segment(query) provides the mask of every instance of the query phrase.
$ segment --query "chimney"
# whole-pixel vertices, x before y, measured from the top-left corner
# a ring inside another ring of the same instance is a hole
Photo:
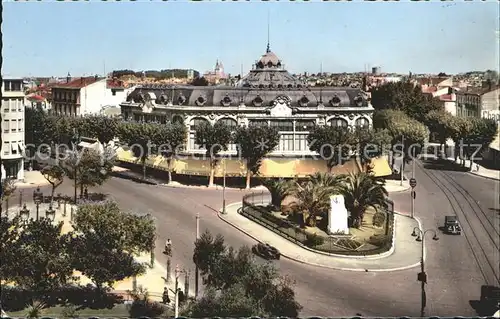
[[[69,72],[68,73],[66,79],[66,80],[68,84],[71,80],[71,76]]]
[[[81,84],[84,84],[84,77],[81,77]]]
[[[98,77],[99,76],[95,75],[94,80],[97,81]]]

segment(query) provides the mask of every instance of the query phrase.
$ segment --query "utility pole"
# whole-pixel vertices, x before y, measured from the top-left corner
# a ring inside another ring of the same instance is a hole
[[[164,252],[163,253],[167,256],[167,260],[166,279],[166,283],[170,283],[171,269],[172,246],[172,244],[170,239],[167,239],[166,243],[165,244]]]
[[[197,265],[195,265],[195,298],[196,300],[198,296],[199,284],[199,270]],[[199,221],[200,217],[198,212],[196,215],[196,240],[200,239],[199,238]]]
[[[184,273],[187,271],[185,270],[180,270],[179,265],[176,265],[175,270],[175,290],[174,309],[174,314],[175,318],[178,318],[179,316],[179,290],[178,286],[179,284],[179,279],[180,273]]]
[[[226,212],[226,202],[225,197],[226,179],[226,161],[224,157],[223,162],[224,162],[223,167],[223,202],[223,206],[222,213],[225,214]]]
[[[400,175],[401,173],[401,178],[400,185],[403,186],[404,174],[404,165],[405,155],[404,140],[404,136],[400,137],[402,138],[401,143],[402,141],[402,148],[403,154],[401,164],[401,170]]]

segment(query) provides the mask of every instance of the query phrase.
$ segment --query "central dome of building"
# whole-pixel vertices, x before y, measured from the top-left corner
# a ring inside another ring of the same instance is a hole
[[[305,86],[305,84],[299,81],[286,70],[277,55],[271,51],[269,45],[267,47],[266,53],[262,55],[260,59],[256,62],[248,74],[240,82],[242,87],[265,88],[299,88]]]

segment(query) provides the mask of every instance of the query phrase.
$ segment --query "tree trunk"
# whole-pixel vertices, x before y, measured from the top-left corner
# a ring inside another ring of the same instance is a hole
[[[250,189],[251,183],[251,173],[250,169],[247,168],[246,177],[246,189]]]
[[[54,205],[53,204],[54,197],[55,191],[55,187],[56,186],[52,185],[51,197],[50,206]]]
[[[172,171],[171,162],[172,162],[171,158],[168,158],[167,161],[167,165],[168,169],[167,171],[168,179],[168,183],[171,183],[172,181]]]
[[[80,197],[83,198],[84,189],[84,185],[82,184],[80,184]]]
[[[143,178],[143,180],[146,180],[146,159],[143,159],[142,162]]]
[[[209,161],[210,170],[209,179],[209,187],[213,187],[214,186],[214,182],[215,164],[215,160],[211,158]]]

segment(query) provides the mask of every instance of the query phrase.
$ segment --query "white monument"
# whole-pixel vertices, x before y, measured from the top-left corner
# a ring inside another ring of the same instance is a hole
[[[329,234],[349,234],[348,222],[348,218],[349,214],[345,206],[344,196],[340,195],[331,195],[330,198],[330,211],[328,215],[328,228],[327,230]]]

